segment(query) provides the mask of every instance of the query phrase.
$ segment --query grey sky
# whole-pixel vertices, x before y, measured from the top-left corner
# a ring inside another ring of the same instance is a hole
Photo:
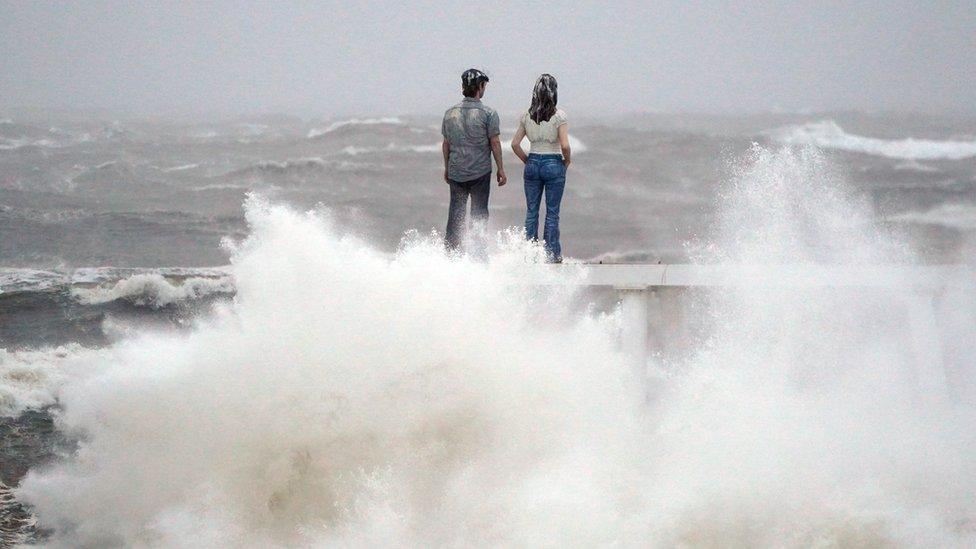
[[[0,109],[20,106],[115,110],[137,114],[290,112],[321,115],[438,112],[457,97],[460,71],[473,65],[491,74],[488,101],[505,112],[523,108],[537,74],[549,71],[559,78],[561,103],[576,112],[608,113],[649,110],[720,112],[841,109],[970,112],[976,110],[976,13],[972,1],[781,2],[607,2],[558,5],[552,2],[403,3],[323,2],[301,3],[216,1],[199,3],[76,2],[70,3],[0,1]]]

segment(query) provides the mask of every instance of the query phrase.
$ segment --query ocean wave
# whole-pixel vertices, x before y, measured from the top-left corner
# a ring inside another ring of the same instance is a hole
[[[255,164],[248,169],[260,171],[281,172],[296,170],[321,169],[327,164],[325,160],[320,157],[307,157],[305,158],[288,159],[284,161],[262,161]]]
[[[164,306],[181,299],[192,299],[216,293],[229,293],[233,291],[229,267],[199,268],[170,267],[166,268],[131,268],[97,267],[93,268],[79,268],[66,271],[32,269],[0,268],[0,294],[62,290],[75,293],[80,302],[88,304],[103,303],[117,299],[126,299],[137,304]],[[186,282],[190,282],[190,286],[181,288]]]
[[[194,192],[202,192],[218,190],[248,190],[253,188],[253,186],[248,184],[228,183],[216,183],[212,184],[208,184],[191,187],[190,190]]]
[[[783,127],[765,133],[781,143],[793,145],[811,145],[826,149],[833,149],[906,160],[958,160],[976,156],[976,141],[934,140],[909,138],[894,140],[890,140],[861,136],[845,132],[842,127],[832,120]]]
[[[946,203],[930,209],[919,211],[911,211],[889,217],[890,221],[942,226],[967,231],[976,231],[976,204]]]
[[[64,284],[70,281],[70,277],[62,273],[47,270],[11,268],[0,268],[0,295],[30,291],[45,291]]]
[[[168,168],[162,168],[161,171],[166,173],[177,172],[185,171],[195,169],[199,167],[199,163],[193,163],[191,164],[180,165]]]
[[[13,417],[28,409],[39,409],[57,403],[60,390],[71,379],[77,379],[92,372],[95,364],[110,353],[110,351],[88,349],[77,344],[71,344],[53,348],[34,350],[10,351],[0,348],[0,416]]]
[[[85,305],[96,305],[119,300],[123,300],[139,306],[162,307],[179,302],[198,299],[212,295],[230,295],[235,291],[231,277],[210,278],[198,277],[185,278],[177,281],[157,273],[134,274],[107,287],[73,287],[70,292],[73,298]]]
[[[241,177],[253,177],[257,176],[299,174],[321,171],[331,164],[330,162],[320,157],[306,157],[281,160],[263,160],[242,168],[232,170],[219,176],[222,179]],[[208,189],[215,188],[212,184],[200,188]],[[223,185],[222,182],[215,185]]]
[[[437,143],[429,145],[399,145],[394,143],[390,143],[385,147],[367,147],[347,146],[340,151],[346,155],[353,156],[365,154],[385,152],[390,153],[430,153],[441,152],[441,144]]]
[[[360,119],[356,118],[334,122],[323,129],[310,129],[306,136],[309,140],[335,131],[341,128],[350,126],[391,125],[402,125],[406,123],[398,117],[383,117],[381,118],[370,118]]]

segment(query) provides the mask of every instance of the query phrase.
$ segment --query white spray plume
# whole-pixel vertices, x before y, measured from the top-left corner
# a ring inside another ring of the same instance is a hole
[[[510,283],[534,251],[510,242],[486,264],[445,258],[434,239],[414,238],[392,259],[337,231],[326,218],[252,200],[246,206],[251,235],[233,254],[237,298],[187,335],[145,334],[116,344],[90,376],[68,382],[60,392],[61,424],[82,439],[75,459],[30,473],[17,493],[35,506],[41,524],[57,529],[52,544],[160,547],[407,546],[614,546],[691,547],[970,546],[976,539],[976,466],[973,461],[972,353],[958,342],[974,340],[972,293],[944,297],[939,314],[926,314],[927,300],[908,287],[896,290],[735,288],[708,292],[691,319],[707,327],[698,344],[670,360],[650,407],[615,341],[616,317],[579,313],[570,294]],[[702,260],[756,259],[779,263],[911,261],[904,247],[861,221],[868,216],[816,154],[756,149],[734,172]],[[933,389],[946,371],[953,394]]]

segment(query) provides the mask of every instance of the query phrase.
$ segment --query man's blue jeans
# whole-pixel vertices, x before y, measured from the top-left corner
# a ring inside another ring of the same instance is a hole
[[[530,154],[524,168],[524,181],[527,209],[525,224],[525,232],[526,238],[533,241],[538,240],[539,211],[543,194],[545,194],[546,208],[543,236],[546,251],[550,261],[561,261],[562,257],[559,239],[559,220],[560,204],[565,186],[566,170],[561,155],[548,155]]]

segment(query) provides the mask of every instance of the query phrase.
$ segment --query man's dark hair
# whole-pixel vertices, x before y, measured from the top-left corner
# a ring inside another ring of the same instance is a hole
[[[461,76],[462,84],[462,92],[465,97],[476,97],[478,92],[483,84],[488,82],[489,78],[486,74],[479,70],[471,68],[465,71]]]

